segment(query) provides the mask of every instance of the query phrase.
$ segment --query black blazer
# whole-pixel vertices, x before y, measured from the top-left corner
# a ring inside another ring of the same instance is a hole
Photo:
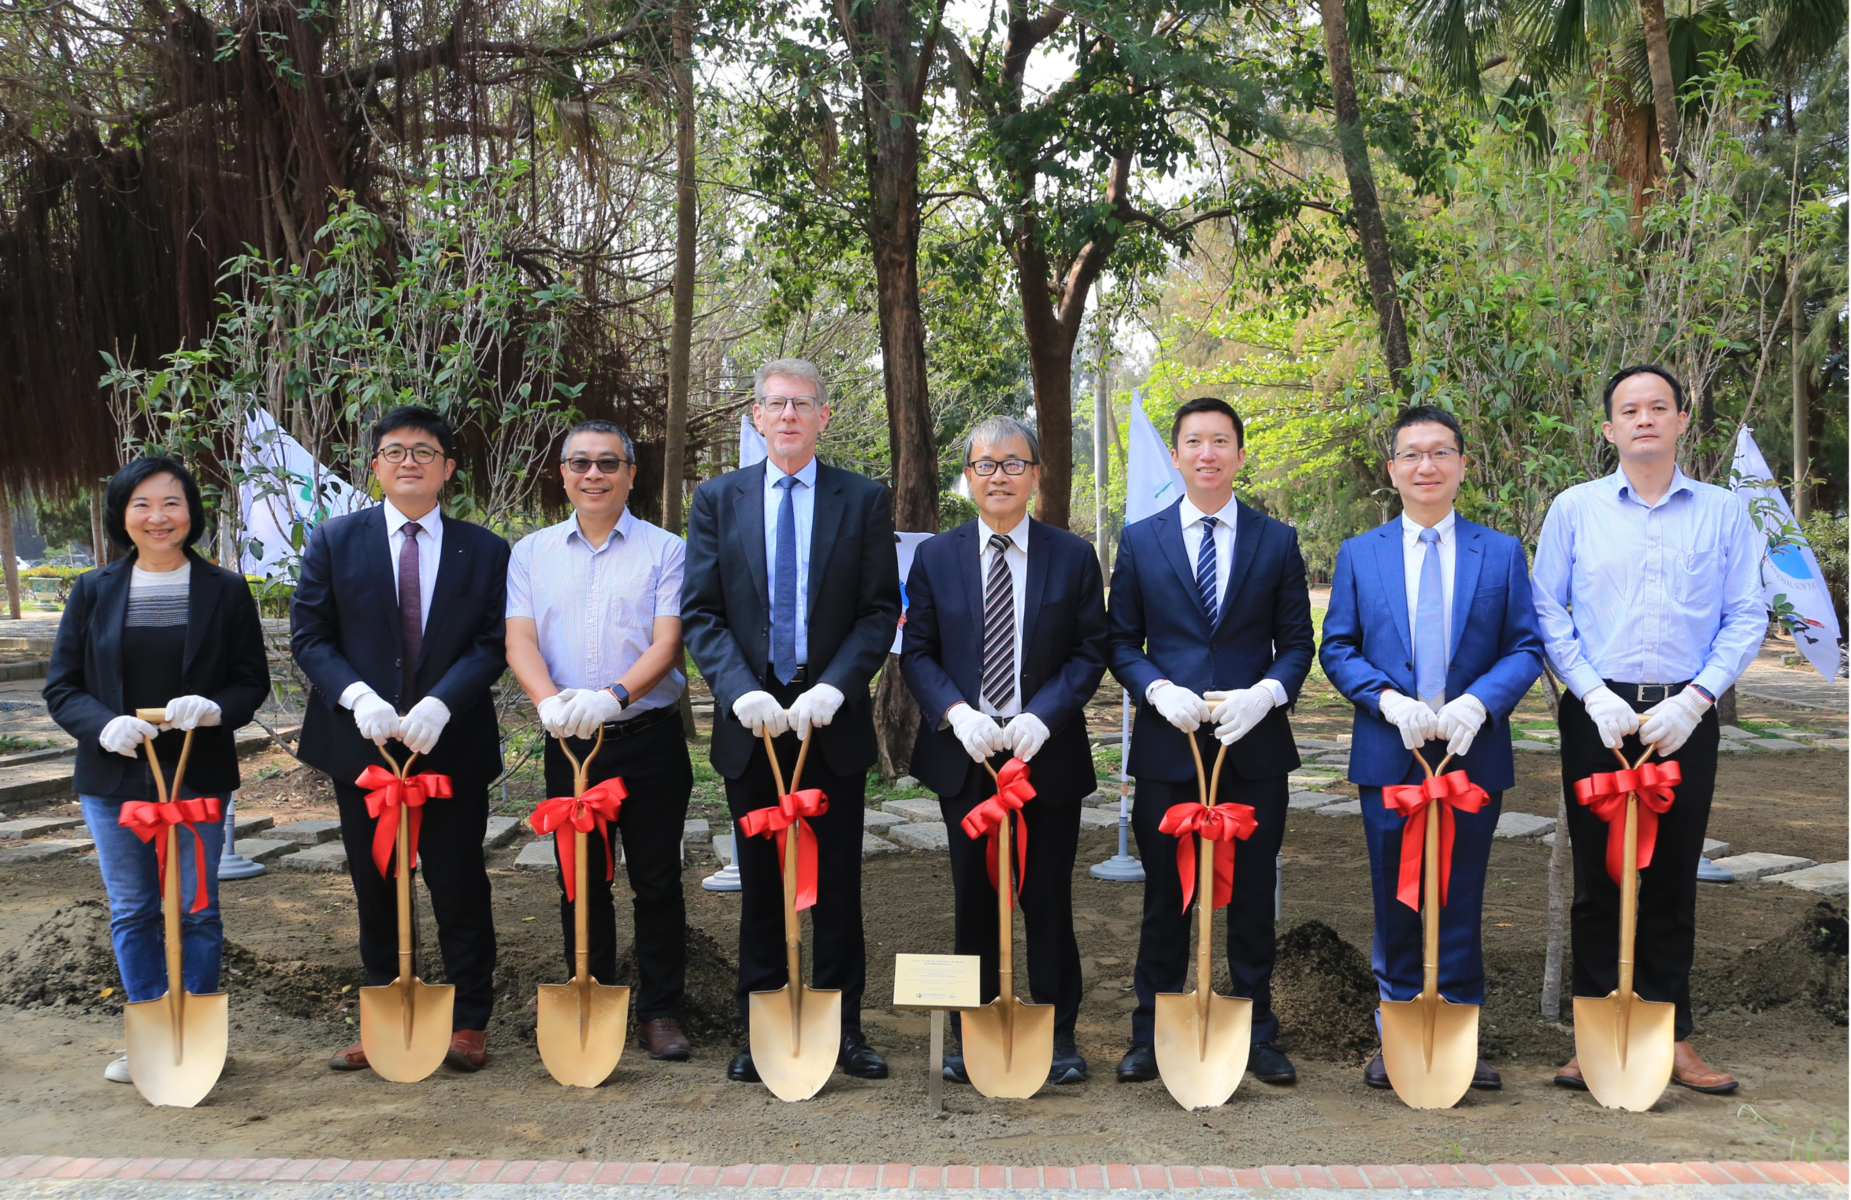
[[[292,654],[312,685],[297,756],[343,783],[352,783],[367,766],[385,764],[375,745],[359,735],[352,713],[338,703],[349,685],[362,680],[404,714],[423,696],[436,696],[450,709],[451,717],[431,754],[420,757],[415,769],[447,774],[467,784],[486,785],[502,772],[498,725],[491,690],[505,669],[504,618],[509,547],[505,540],[485,528],[444,515],[441,556],[412,695],[402,695],[402,644],[395,581],[382,506],[321,522],[310,535],[291,609]],[[393,742],[387,747],[402,763],[408,751]]]
[[[889,653],[901,607],[890,492],[877,481],[818,463],[806,605],[809,679],[837,687],[846,699],[830,725],[815,731],[816,748],[834,774],[852,776],[865,772],[878,757],[868,686]],[[765,466],[762,462],[702,483],[695,491],[689,516],[682,603],[683,639],[715,698],[711,763],[725,779],[742,775],[757,741],[732,713],[733,702],[746,692],[765,689],[769,673],[769,606],[763,511]]]
[[[1038,798],[1055,804],[1074,802],[1093,790],[1096,781],[1082,710],[1095,692],[1105,669],[1106,623],[1102,578],[1091,544],[1073,534],[1030,519],[1020,647],[1021,675],[1018,684],[1025,710],[1040,718],[1050,731],[1048,740],[1029,765]],[[911,774],[942,797],[960,793],[982,768],[971,760],[943,718],[960,701],[979,707],[984,633],[984,581],[981,528],[975,519],[925,541],[917,549],[908,579],[901,665],[904,677],[921,707],[921,719],[912,754]]]
[[[1235,500],[1235,556],[1215,626],[1210,628],[1181,532],[1179,502],[1124,529],[1113,571],[1109,619],[1110,669],[1138,706],[1128,773],[1174,783],[1194,779],[1194,763],[1184,736],[1144,699],[1149,685],[1161,677],[1199,693],[1249,688],[1268,677],[1278,680],[1294,705],[1312,662],[1315,641],[1305,569],[1294,529]],[[1301,765],[1284,707],[1278,707],[1230,749],[1224,770],[1249,780],[1287,774]]]
[[[124,713],[121,642],[135,552],[125,558],[79,576],[63,613],[42,693],[54,722],[79,741],[74,764],[74,787],[81,795],[151,798],[145,758],[133,759],[103,750],[97,740],[106,723]],[[189,613],[181,678],[174,683],[173,695],[202,695],[220,705],[221,724],[197,729],[182,785],[201,794],[225,794],[241,786],[234,732],[248,723],[269,694],[269,675],[258,609],[244,576],[209,563],[190,549]]]

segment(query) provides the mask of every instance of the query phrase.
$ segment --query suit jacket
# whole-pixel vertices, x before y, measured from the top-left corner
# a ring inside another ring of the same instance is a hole
[[[77,740],[73,785],[77,793],[105,797],[141,796],[147,761],[103,751],[97,740],[105,724],[124,712],[121,639],[135,554],[78,577],[60,622],[42,693],[54,722]],[[225,794],[241,786],[234,736],[269,695],[269,673],[258,610],[244,576],[211,564],[189,548],[192,571],[189,582],[188,618],[181,678],[174,681],[172,695],[202,695],[220,705],[221,724],[196,730],[183,785],[201,794]]]
[[[418,759],[417,768],[450,775],[467,784],[483,786],[501,773],[500,735],[491,690],[505,669],[504,616],[509,547],[503,539],[485,528],[445,515],[438,571],[411,695],[403,694],[401,662],[404,655],[395,577],[382,506],[321,522],[310,535],[291,609],[292,654],[312,684],[298,754],[303,761],[330,773],[337,782],[351,783],[367,765],[385,765],[375,745],[359,735],[352,713],[338,702],[351,683],[362,680],[403,714],[426,695],[438,697],[452,713],[435,749]],[[389,746],[402,764],[406,751]]]
[[[1355,704],[1349,780],[1365,787],[1404,783],[1414,765],[1397,729],[1380,715],[1380,692],[1389,688],[1412,697],[1416,692],[1403,552],[1402,521],[1397,519],[1347,540],[1339,550],[1319,659],[1332,683]],[[1446,695],[1452,699],[1469,692],[1485,705],[1491,720],[1459,764],[1478,785],[1492,791],[1508,789],[1515,781],[1508,716],[1542,672],[1542,653],[1523,548],[1516,539],[1456,516],[1456,553]],[[1434,767],[1445,750],[1435,747],[1427,753]]]
[[[1265,678],[1277,679],[1293,704],[1311,665],[1315,641],[1305,569],[1294,529],[1235,500],[1234,557],[1216,625],[1210,628],[1182,536],[1179,502],[1123,530],[1113,573],[1108,617],[1111,670],[1138,706],[1128,772],[1135,777],[1177,782],[1195,779],[1186,737],[1144,700],[1149,684],[1164,678],[1198,693],[1249,688]],[[1284,707],[1277,707],[1231,749],[1224,769],[1245,780],[1284,775],[1301,765]]]
[[[830,770],[842,776],[864,773],[878,757],[868,684],[888,656],[900,610],[898,570],[889,490],[877,481],[818,463],[806,597],[808,676],[812,683],[829,683],[844,694],[843,706],[829,725],[812,733]],[[769,675],[770,611],[763,512],[765,465],[761,462],[702,483],[695,491],[689,516],[682,603],[683,639],[716,699],[711,763],[724,778],[737,778],[745,769],[757,739],[733,716],[732,705],[743,693],[765,689]]]
[[[1037,796],[1053,803],[1074,802],[1094,789],[1096,781],[1082,710],[1095,692],[1104,671],[1106,626],[1102,579],[1092,545],[1073,534],[1030,519],[1020,647],[1021,674],[1017,682],[1025,711],[1040,718],[1051,734],[1030,765]],[[981,767],[972,761],[942,716],[960,701],[979,708],[984,634],[984,582],[981,526],[974,519],[919,545],[907,581],[901,669],[922,711],[912,755],[910,772],[940,796],[958,794]]]

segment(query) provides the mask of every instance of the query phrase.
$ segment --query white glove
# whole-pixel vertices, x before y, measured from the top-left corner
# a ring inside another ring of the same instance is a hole
[[[809,738],[813,727],[824,727],[830,723],[844,701],[844,694],[833,685],[818,682],[800,695],[789,709],[789,720],[799,739]]]
[[[446,705],[436,697],[427,696],[415,704],[400,722],[399,738],[407,748],[419,755],[427,754],[434,749],[451,715]]]
[[[1439,736],[1438,715],[1426,704],[1393,690],[1384,690],[1378,699],[1381,716],[1399,729],[1405,749],[1416,752],[1429,740]]]
[[[744,694],[737,698],[732,707],[734,716],[756,736],[767,734],[774,737],[781,735],[790,728],[789,715],[768,692],[756,690]]]
[[[1488,711],[1478,699],[1468,693],[1446,703],[1437,714],[1437,737],[1446,739],[1448,756],[1461,756],[1468,753],[1477,733],[1488,718]]]
[[[155,726],[132,715],[119,715],[108,722],[99,735],[99,744],[104,750],[134,758],[140,751],[144,738],[152,738],[159,732]]]
[[[1174,726],[1185,733],[1193,733],[1202,722],[1210,720],[1212,715],[1209,705],[1194,692],[1166,680],[1160,680],[1147,691],[1146,700],[1156,707],[1160,714]]]
[[[1683,746],[1702,718],[1710,703],[1692,687],[1687,686],[1684,690],[1658,703],[1647,710],[1639,731],[1641,741],[1654,745],[1660,757],[1671,755]]]
[[[1603,685],[1598,685],[1581,697],[1588,716],[1595,724],[1603,743],[1610,749],[1619,749],[1627,735],[1636,731],[1639,726],[1639,717],[1629,704]],[[1680,736],[1678,744],[1683,744]]]
[[[1003,731],[1006,747],[1012,751],[1014,757],[1024,762],[1028,761],[1042,748],[1049,736],[1049,731],[1042,720],[1033,713],[1023,712],[1012,719]]]
[[[1219,701],[1212,715],[1217,724],[1216,735],[1223,745],[1231,745],[1247,735],[1275,706],[1275,698],[1270,688],[1263,685],[1221,693],[1209,693],[1204,696],[1205,701]]]
[[[570,731],[566,717],[568,703],[577,694],[579,689],[568,688],[540,701],[537,706],[538,716],[547,735],[555,737],[567,736]]]
[[[218,704],[205,697],[197,695],[186,695],[173,699],[166,707],[166,720],[161,727],[188,731],[201,727],[218,726],[221,720],[221,710]]]
[[[387,741],[401,736],[401,723],[395,708],[376,693],[370,689],[354,699],[352,709],[356,725],[361,736],[370,740],[381,746]]]
[[[581,689],[567,702],[565,722],[570,735],[581,739],[594,737],[602,725],[617,718],[623,707],[613,694],[606,690]]]
[[[990,755],[1009,747],[1009,736],[992,717],[984,714],[966,703],[958,703],[947,712],[946,717],[954,734],[973,761],[980,763],[985,762]]]

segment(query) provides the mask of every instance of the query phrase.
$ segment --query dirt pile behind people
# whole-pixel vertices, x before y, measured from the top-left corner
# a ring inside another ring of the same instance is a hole
[[[59,1007],[98,1012],[121,1013],[125,996],[114,955],[107,902],[99,899],[84,899],[59,908],[37,927],[15,953],[0,962],[0,1002],[23,1008]]]
[[[1816,1010],[1837,1025],[1847,1025],[1847,951],[1850,932],[1844,910],[1822,900],[1784,932],[1744,952],[1733,965],[1726,994],[1748,1012],[1759,1013],[1776,1006],[1796,1003]],[[1713,994],[1717,982],[1713,979],[1704,992]]]
[[[1279,936],[1273,986],[1273,1006],[1281,1024],[1281,1046],[1292,1054],[1335,1061],[1361,1061],[1376,1050],[1377,1038],[1373,1015],[1377,1001],[1377,989],[1366,955],[1323,922],[1312,920],[1296,926]]]

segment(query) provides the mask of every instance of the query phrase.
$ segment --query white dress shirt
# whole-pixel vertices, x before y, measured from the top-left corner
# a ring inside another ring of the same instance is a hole
[[[393,583],[395,605],[398,597],[398,564],[405,538],[404,527],[415,519],[421,528],[416,538],[420,587],[420,629],[427,627],[441,559],[442,521],[440,506],[433,506],[429,512],[417,518],[407,517],[388,499],[381,505],[386,525],[389,573]],[[373,690],[362,681],[356,681],[343,692],[337,702],[350,710],[360,696]]]
[[[1419,538],[1422,527],[1404,512],[1401,519],[1403,538],[1403,563],[1409,619],[1409,647],[1415,645],[1420,579],[1426,548]],[[1434,527],[1440,536],[1438,545],[1441,580],[1442,629],[1445,647],[1452,646],[1450,626],[1456,566],[1457,540],[1455,535],[1456,513],[1451,509]]]
[[[796,664],[807,665],[807,598],[818,461],[813,457],[794,474],[797,481],[793,488],[794,515],[796,531],[796,624],[794,641]],[[768,609],[775,603],[778,516],[782,501],[782,491],[776,484],[787,476],[768,458],[765,462],[764,510]]]
[[[1030,518],[1025,515],[1014,528],[1003,533],[1011,542],[1004,552],[1004,559],[1010,573],[1013,590],[1015,635],[1013,640],[1015,661],[1012,677],[1016,684],[1009,702],[1000,708],[992,705],[982,694],[981,681],[983,663],[979,662],[979,709],[987,715],[1006,718],[1018,715],[1022,710],[1021,684],[1023,623],[1025,602],[1027,555]],[[999,531],[992,529],[983,518],[977,520],[980,543],[978,558],[980,589],[987,598],[988,580],[994,553],[990,546],[990,538]],[[981,660],[981,632],[979,628],[979,655]]]

